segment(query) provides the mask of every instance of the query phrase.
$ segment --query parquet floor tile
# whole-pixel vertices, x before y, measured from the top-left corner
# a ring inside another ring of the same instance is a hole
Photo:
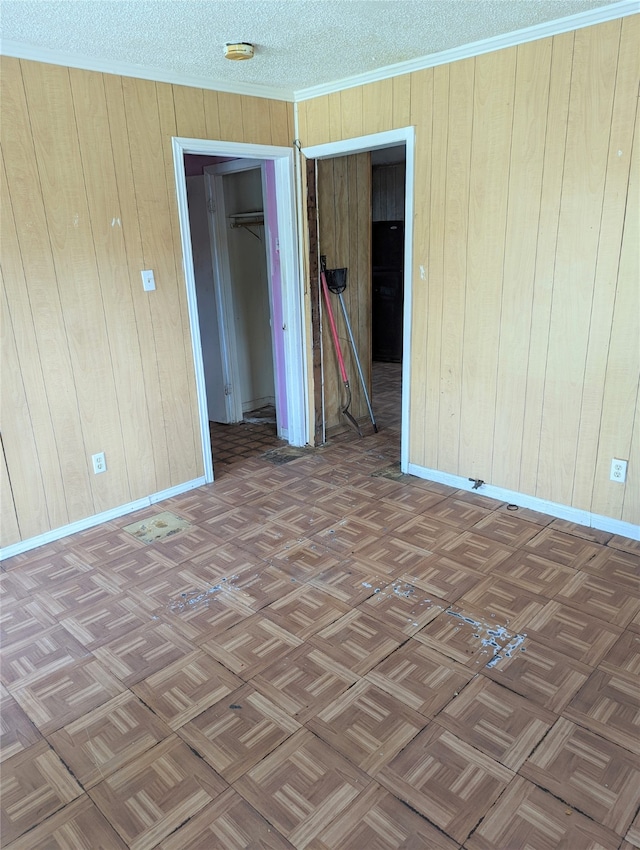
[[[605,739],[561,717],[542,743],[519,771],[522,776],[549,791],[567,803],[623,836],[627,831],[637,810],[640,784],[640,757],[628,752]]]
[[[444,600],[433,597],[420,588],[405,582],[398,580],[390,583],[368,598],[359,606],[362,611],[387,623],[409,637],[413,635],[434,619],[448,607],[448,603]]]
[[[327,655],[350,669],[358,675],[363,675],[396,649],[406,638],[401,632],[358,610],[352,610],[339,619],[310,638],[309,642]]]
[[[428,717],[435,715],[464,687],[473,676],[473,672],[462,665],[424,646],[412,638],[367,674],[366,679],[402,701],[408,706]]]
[[[636,754],[640,754],[640,683],[637,676],[618,670],[614,672],[597,669],[588,679],[563,712],[564,716]]]
[[[0,660],[1,682],[9,689],[23,687],[51,673],[70,665],[74,662],[87,656],[85,648],[67,631],[61,625],[55,625],[42,631],[38,636],[28,637],[10,644],[3,648]]]
[[[509,848],[525,848],[534,850],[618,850],[620,838],[616,833],[592,820],[528,781],[518,776],[509,786],[464,846],[466,850],[505,850]]]
[[[28,685],[16,688],[12,694],[25,713],[41,732],[46,735],[82,716],[123,691],[124,685],[98,662],[90,657],[47,674]]]
[[[356,556],[359,560],[370,564],[373,568],[396,578],[420,566],[431,553],[430,551],[412,543],[399,536],[387,535],[373,543],[363,547],[357,547]]]
[[[127,850],[127,846],[109,824],[105,818],[87,796],[83,796],[66,806],[8,846],[6,850],[83,850],[87,848],[94,850]]]
[[[133,760],[170,735],[170,730],[154,713],[131,693],[127,691],[48,736],[49,741],[56,753],[70,769],[84,788],[88,789]]]
[[[371,778],[326,745],[308,730],[301,729],[237,781],[234,787],[248,802],[274,825],[278,831],[297,848],[310,847],[323,830],[351,806],[358,796],[371,782]]]
[[[373,595],[381,592],[391,581],[390,576],[366,563],[351,558],[343,561],[339,564],[308,579],[310,585],[334,597],[341,602],[349,606],[356,606]]]
[[[353,763],[373,776],[416,736],[427,724],[427,718],[410,708],[394,697],[365,680],[361,680],[306,722],[306,727]]]
[[[228,850],[288,850],[296,849],[285,839],[233,789],[229,788],[158,846],[160,850],[213,850],[217,848]]]
[[[2,765],[2,845],[12,850],[444,850],[640,850],[640,542],[490,499],[480,490],[457,489],[400,471],[401,364],[374,363],[373,399],[379,431],[359,438],[347,427],[319,448],[296,449],[277,438],[273,409],[248,416],[269,421],[210,426],[216,481],[6,560],[0,566],[0,761]]]
[[[523,696],[534,704],[559,714],[585,683],[591,673],[591,668],[535,641],[527,639],[526,644],[510,656],[503,658],[491,667],[484,667],[482,674]]]
[[[171,629],[168,624],[143,626],[122,637],[95,648],[93,652],[97,659],[128,687],[192,652],[194,648],[192,644]]]
[[[254,688],[252,684],[246,684],[200,714],[179,729],[179,736],[206,760],[227,782],[232,783],[263,759],[300,728],[300,724],[273,702]]]
[[[630,675],[640,676],[640,635],[628,631],[623,633],[621,637],[604,657],[598,666],[603,670],[614,673],[618,671],[622,671]]]
[[[124,592],[88,608],[83,607],[76,613],[72,612],[60,619],[60,624],[81,644],[89,651],[110,641],[124,636],[130,632],[151,622],[153,618],[153,606],[144,604],[144,600],[133,599]]]
[[[269,561],[292,579],[305,582],[322,572],[326,571],[339,564],[344,560],[344,556],[315,541],[305,539],[287,546]]]
[[[438,551],[462,566],[481,572],[489,573],[501,563],[511,557],[516,549],[471,531],[465,531],[452,541],[441,545]]]
[[[301,644],[302,640],[261,614],[256,614],[239,624],[230,628],[221,634],[202,643],[202,648],[236,674],[247,680],[263,670],[276,660]]]
[[[37,591],[36,597],[50,614],[57,617],[110,600],[119,595],[121,591],[116,577],[108,577],[98,570],[92,569],[76,577],[46,589],[41,589]]]
[[[4,762],[8,758],[16,755],[42,740],[42,736],[34,725],[11,695],[3,689],[0,699],[0,762]]]
[[[594,543],[557,530],[550,525],[540,531],[537,535],[525,544],[526,548],[536,552],[540,555],[558,563],[578,569],[592,558],[600,551],[600,547]]]
[[[174,731],[224,698],[242,685],[242,680],[203,651],[196,651],[132,686],[132,690],[147,705]]]
[[[538,526],[505,512],[495,511],[482,519],[473,526],[474,533],[477,533],[501,543],[517,548],[523,545],[537,535],[540,530]]]
[[[227,784],[174,734],[95,786],[88,792],[91,798],[114,829],[132,850],[150,850],[224,791]]]
[[[97,572],[111,578],[122,591],[147,579],[151,579],[165,570],[175,568],[175,564],[169,557],[165,557],[158,547],[152,548],[145,547],[126,554],[109,561],[108,566],[98,562],[94,568]]]
[[[437,715],[436,722],[463,740],[513,771],[517,771],[546,734],[557,718],[553,713],[532,705],[522,697],[483,677],[476,677]]]
[[[298,587],[293,591],[263,609],[262,613],[291,633],[304,640],[341,617],[350,610],[349,606],[334,596],[318,588],[306,584]]]
[[[603,579],[609,580],[619,585],[628,587],[633,592],[637,593],[640,589],[640,552],[631,553],[608,548],[604,548],[582,567],[582,571],[595,575]]]
[[[455,560],[437,554],[433,554],[425,558],[422,563],[413,569],[402,574],[400,580],[416,586],[428,593],[452,603],[483,580],[484,576],[475,570],[459,565]]]
[[[16,599],[8,602],[3,599],[1,604],[0,617],[0,644],[4,647],[12,643],[36,638],[45,630],[56,625],[56,619],[43,607],[41,603],[34,599],[28,602],[22,599]]]
[[[505,578],[491,576],[466,593],[457,601],[456,605],[463,609],[476,613],[481,612],[486,618],[514,632],[522,630],[532,617],[543,609],[547,603],[547,598],[525,589],[520,585],[512,582]]]
[[[478,614],[471,614],[468,610],[451,607],[414,635],[414,639],[441,655],[450,658],[475,670],[483,667],[492,660],[502,648],[512,640],[513,634],[497,624],[495,629]]]
[[[452,541],[459,536],[460,530],[447,523],[428,514],[421,514],[417,516],[413,516],[396,529],[397,536],[410,543],[425,550],[432,551],[440,546]]]
[[[562,603],[552,600],[527,623],[527,636],[538,643],[590,666],[596,666],[623,633],[622,629]]]
[[[340,663],[309,644],[305,643],[274,663],[263,672],[253,677],[251,684],[272,701],[301,723],[314,715],[354,684],[359,677]]]
[[[458,845],[408,806],[373,781],[370,786],[353,802],[345,813],[327,826],[309,846],[313,850],[363,850],[367,848],[390,850],[457,850]]]
[[[626,626],[640,611],[640,587],[634,592],[628,587],[616,584],[609,579],[603,579],[578,570],[575,575],[556,595],[556,599],[595,617],[620,626]]]
[[[482,507],[477,507],[459,499],[456,493],[432,506],[425,513],[429,516],[444,522],[452,526],[460,532],[471,527],[484,518],[490,515],[490,511]]]
[[[533,594],[553,598],[575,575],[575,571],[571,568],[560,565],[533,553],[518,551],[510,558],[495,567],[492,571],[492,576],[499,576]]]
[[[408,804],[458,842],[463,842],[513,778],[513,772],[458,738],[435,723],[431,723],[386,766],[378,773],[377,780],[386,788]]]
[[[0,824],[3,843],[12,841],[82,794],[82,789],[74,778],[46,741],[41,741],[3,762],[0,784],[2,803]]]

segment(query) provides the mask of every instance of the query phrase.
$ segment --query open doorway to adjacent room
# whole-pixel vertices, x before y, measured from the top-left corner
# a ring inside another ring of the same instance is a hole
[[[274,156],[241,156],[243,145],[226,145],[221,152],[204,154],[182,149],[182,169],[176,166],[189,305],[205,461],[217,477],[235,462],[283,444],[303,445],[306,441],[304,415],[303,353],[293,217],[290,174]],[[173,140],[185,142],[183,147],[194,148],[192,140]]]

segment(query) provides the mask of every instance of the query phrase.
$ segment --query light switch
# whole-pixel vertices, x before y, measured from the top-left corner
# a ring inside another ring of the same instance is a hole
[[[153,270],[143,270],[141,272],[143,284],[143,289],[146,291],[152,291],[156,289],[156,288]]]

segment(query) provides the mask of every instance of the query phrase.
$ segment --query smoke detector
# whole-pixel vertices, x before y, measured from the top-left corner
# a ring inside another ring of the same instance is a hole
[[[253,44],[242,42],[240,43],[227,43],[224,47],[224,57],[230,60],[244,60],[253,58],[254,54],[254,49]]]

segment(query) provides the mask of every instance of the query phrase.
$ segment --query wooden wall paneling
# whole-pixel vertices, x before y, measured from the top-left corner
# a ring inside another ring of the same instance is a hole
[[[21,308],[20,320],[27,329],[30,312],[43,377],[44,393],[35,395],[39,383],[29,386],[32,420],[37,423],[39,439],[43,439],[41,455],[46,486],[50,517],[60,519],[64,525],[93,503],[87,475],[87,457],[78,447],[83,447],[83,437],[70,354],[47,223],[23,82],[20,60],[2,57],[2,143],[17,240],[17,244],[2,252],[4,268],[10,256],[22,264],[26,283],[23,290],[11,289],[19,284],[19,278],[9,272],[5,282],[12,309]],[[2,237],[7,238],[10,221],[3,215]],[[8,457],[14,449],[5,443]]]
[[[368,362],[370,358],[369,346],[370,332],[369,328],[371,309],[371,280],[370,271],[367,266],[365,250],[370,238],[367,237],[367,223],[370,219],[371,209],[367,188],[370,184],[371,178],[367,168],[369,157],[367,153],[347,157],[347,175],[349,195],[348,220],[345,226],[349,235],[347,267],[347,289],[343,295],[346,308],[366,380]],[[354,390],[354,409],[356,418],[366,420],[368,411],[349,337],[345,326],[345,336],[344,349],[348,353],[350,383]],[[364,162],[364,173],[360,166],[360,162]]]
[[[37,532],[65,524],[68,520],[63,481],[54,427],[48,401],[39,345],[14,219],[4,162],[2,157],[0,206],[2,210],[2,226],[0,230],[0,269],[8,302],[4,308],[3,321],[9,322],[20,331],[11,335],[16,347],[16,375],[12,380],[21,379],[29,410],[29,417],[32,425],[35,450],[29,462],[47,482],[44,491],[46,506],[44,511],[38,510],[39,497],[37,486],[32,497],[36,506],[34,513],[43,521]],[[15,434],[16,467],[14,471],[20,488],[24,469],[25,478],[29,478],[33,470],[25,468],[20,458],[25,452],[22,440],[29,434],[18,429]],[[14,443],[9,437],[11,427],[10,416],[2,416],[2,422],[13,465]],[[13,373],[2,354],[3,387],[5,384],[5,375]]]
[[[173,248],[169,268],[175,288],[169,287],[168,292],[175,298],[181,327],[180,339],[183,359],[177,361],[184,370],[180,380],[186,402],[184,409],[173,409],[181,436],[177,445],[176,464],[180,481],[189,480],[203,475],[204,465],[199,435],[199,420],[194,361],[185,282],[174,167],[171,139],[177,132],[172,86],[156,83],[161,136],[163,140],[164,173]]]
[[[221,138],[218,97],[218,92],[211,90],[203,90],[203,106],[204,110],[206,139],[213,140],[220,140]]]
[[[294,135],[290,127],[289,114],[292,110],[292,104],[283,101],[273,100],[269,100],[269,106],[272,144],[287,147],[291,147],[293,143]]]
[[[304,146],[312,144],[308,129],[308,109],[309,101],[304,101],[293,106],[297,113],[297,127],[294,134],[302,146]]]
[[[490,480],[493,484],[517,491],[519,481],[526,385],[523,379],[523,365],[527,361],[530,329],[546,133],[546,121],[539,118],[547,113],[552,41],[547,38],[518,46],[517,54],[513,124],[508,181],[508,204],[500,324],[493,462]]]
[[[640,216],[638,201],[640,194],[640,132],[636,123],[631,166],[631,173],[613,317],[606,370],[606,377],[591,510],[595,513],[622,519],[623,511],[630,522],[640,524],[640,511],[635,510],[639,501],[637,495],[632,495],[625,506],[625,495],[638,489],[639,469],[629,464],[626,486],[609,480],[611,458],[629,459],[631,452],[631,442],[637,410],[638,380],[640,373],[640,345],[638,339],[638,318],[640,314]]]
[[[469,169],[471,149],[475,60],[468,59],[450,65],[449,82],[447,173],[445,203],[442,210],[445,226],[443,258],[445,289],[442,313],[440,394],[438,456],[439,469],[454,474],[458,473],[462,376],[462,355],[464,335],[470,176]]]
[[[361,86],[343,90],[340,93],[341,97],[342,115],[342,138],[352,138],[364,135],[366,131],[364,130],[365,122],[363,114],[363,89]]]
[[[542,426],[541,430],[538,493],[555,502],[570,504],[573,488],[590,314],[593,293],[598,233],[602,208],[617,57],[621,27],[619,19],[596,27],[578,30],[575,35],[571,89],[556,260]]]
[[[426,339],[426,357],[427,363],[424,420],[425,432],[432,437],[424,444],[424,464],[431,468],[438,468],[439,421],[442,317],[445,283],[444,276],[445,201],[448,168],[447,161],[449,92],[449,65],[443,65],[434,68],[433,101],[434,120],[431,146],[432,163],[430,221],[428,251],[428,293]]]
[[[0,445],[2,448],[0,464],[0,526],[2,533],[2,547],[9,546],[23,539],[19,527],[6,461],[4,449],[2,445],[2,439],[0,436]]]
[[[414,178],[414,240],[412,282],[411,380],[409,414],[409,461],[424,466],[425,441],[436,439],[436,435],[426,435],[424,423],[426,384],[426,338],[428,291],[427,277],[431,197],[431,182],[432,166],[431,147],[433,112],[433,68],[411,73],[411,123],[415,125],[415,143],[417,151]]]
[[[623,20],[617,70],[602,212],[600,224],[593,296],[576,458],[572,504],[584,510],[590,510],[594,481],[607,362],[617,282],[626,205],[622,202],[629,187],[629,176],[640,71],[637,52],[640,39],[640,15]],[[630,203],[636,205],[640,194],[629,194]],[[608,475],[598,483],[609,486]]]
[[[204,94],[203,90],[181,85],[172,85],[171,88],[173,96],[177,135],[182,137],[203,139],[208,138],[204,105]]]
[[[225,141],[234,142],[244,142],[244,134],[241,103],[238,95],[225,92],[218,92],[218,104],[220,131],[220,139]]]
[[[303,145],[314,145],[326,143],[331,140],[331,135],[329,117],[329,101],[327,95],[304,102],[306,117],[306,128],[307,138],[302,139]]]
[[[573,57],[574,31],[553,37],[548,106],[546,114],[546,137],[538,230],[528,357],[525,364],[526,386],[520,476],[518,490],[526,493],[537,494],[540,445],[539,445],[543,406],[549,332],[558,228],[562,191],[562,179],[565,155],[568,109]]]
[[[634,424],[632,433],[627,476],[622,513],[622,520],[636,525],[640,524],[640,380],[637,391],[634,415]]]
[[[324,295],[321,299],[323,400],[325,426],[325,431],[343,424],[340,409],[344,402],[344,391],[338,369],[338,362],[326,312]],[[335,202],[334,159],[317,160],[317,189],[319,240],[319,254],[327,256],[327,267],[337,267],[338,261],[335,245]]]
[[[362,87],[362,107],[364,132],[368,134],[386,131],[391,129],[393,124],[393,82],[391,77],[374,83],[369,84]]]
[[[468,240],[468,252],[461,418],[460,475],[488,480],[491,473],[496,395],[500,311],[504,261],[508,179],[513,113],[516,49],[512,48],[476,58]]]
[[[243,142],[248,143],[268,145],[272,145],[272,135],[269,99],[243,95],[240,98],[243,129]]]
[[[321,310],[321,296],[319,278],[318,237],[318,219],[316,165],[315,160],[305,160],[305,185],[307,233],[308,243],[304,252],[309,258],[308,298],[305,300],[309,308],[308,325],[311,329],[310,339],[311,349],[308,378],[313,391],[309,394],[311,406],[310,414],[313,422],[313,445],[318,447],[323,441],[324,435],[322,373]]]
[[[409,73],[392,78],[393,90],[393,105],[392,124],[393,128],[402,128],[410,125],[411,121],[411,77]]]
[[[191,462],[184,464],[185,438],[190,442],[190,413],[186,408],[189,402],[189,392],[185,384],[185,359],[179,298],[178,298],[171,217],[167,193],[166,167],[164,157],[164,138],[161,131],[156,84],[146,81],[123,78],[123,87],[139,222],[145,268],[154,269],[157,289],[146,294],[150,308],[162,406],[162,418],[168,455],[168,479],[158,477],[157,485],[159,489],[164,489],[193,477],[188,474]]]
[[[21,531],[26,539],[51,526],[48,513],[38,450],[30,414],[30,401],[26,395],[18,353],[16,347],[15,331],[11,318],[3,280],[0,329],[2,357],[2,392],[0,396],[0,420],[2,424],[2,438],[11,448],[8,470],[12,485],[12,500]]]
[[[337,141],[342,139],[342,122],[341,99],[340,92],[334,92],[328,96],[329,124],[329,131],[330,141]]]
[[[145,267],[145,263],[129,140],[129,131],[127,126],[122,78],[105,73],[103,80],[110,130],[115,178],[122,217],[122,229],[129,272],[129,284],[141,361],[142,381],[137,390],[144,394],[149,426],[153,462],[146,471],[148,493],[157,492],[170,481],[169,462],[165,431],[159,370],[157,360],[149,293],[142,289],[140,273]],[[132,491],[135,477],[133,473],[132,478]]]
[[[95,178],[83,172],[68,68],[25,61],[22,68],[48,229],[50,236],[66,332],[68,340],[84,441],[75,446],[76,453],[84,453],[85,469],[92,495],[92,500],[69,515],[72,521],[129,501],[130,493],[125,470],[125,457],[112,364],[86,191],[86,180]],[[91,457],[95,452],[105,452],[108,472],[96,476],[90,467]]]
[[[359,282],[357,296],[359,311],[359,331],[356,337],[358,352],[365,381],[370,400],[372,395],[372,269],[371,240],[372,236],[371,215],[372,206],[371,197],[372,174],[370,153],[366,152],[353,157],[357,175],[357,217],[356,244],[357,264],[359,272]],[[363,393],[362,406],[362,415],[366,420],[369,416],[365,398]],[[354,380],[359,383],[359,378],[356,370]]]
[[[154,459],[146,393],[141,389],[142,363],[122,221],[123,217],[118,191],[103,75],[70,68],[70,78],[74,109],[77,116],[91,116],[91,120],[79,120],[77,126],[82,165],[86,178],[87,199],[109,344],[125,458],[123,477],[128,479],[130,500],[140,499],[152,492],[156,480],[148,473],[153,467]]]

